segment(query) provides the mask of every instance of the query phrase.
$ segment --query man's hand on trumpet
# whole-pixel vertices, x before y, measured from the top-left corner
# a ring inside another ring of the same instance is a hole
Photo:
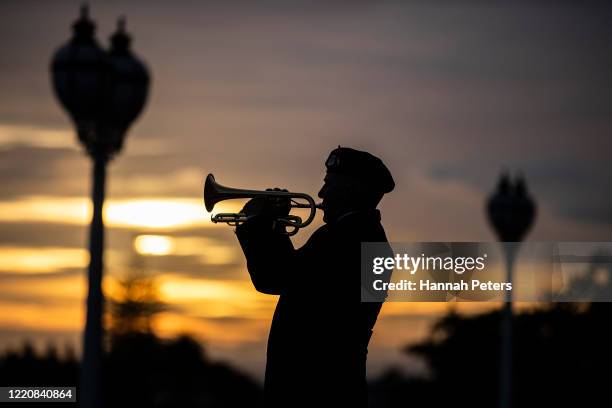
[[[211,215],[211,222],[216,223],[222,222],[232,226],[238,226],[256,215],[267,215],[264,217],[260,217],[263,221],[270,220],[274,221],[273,226],[286,235],[295,235],[300,229],[309,225],[314,219],[317,209],[323,209],[310,195],[303,193],[297,193],[277,188],[264,191],[254,190],[238,189],[224,186],[217,183],[212,174],[208,174],[204,186],[204,202],[207,211],[211,212],[218,202],[230,199],[257,198],[248,202],[240,213],[220,213]],[[293,215],[289,213],[292,208],[309,209],[308,218],[304,219],[297,215]]]
[[[247,216],[264,215],[268,216],[272,218],[277,218],[286,216],[289,214],[291,201],[288,197],[257,197],[248,201],[242,209],[241,212]],[[286,192],[289,190],[277,188],[270,188],[265,191],[279,191]]]
[[[244,214],[248,217],[263,215],[271,221],[271,228],[278,232],[285,232],[285,227],[282,223],[277,223],[276,220],[281,217],[285,217],[289,214],[291,207],[290,208],[291,202],[289,197],[256,197],[247,202],[241,211]],[[289,190],[276,188],[272,189],[270,188],[265,191],[281,191],[286,192]]]

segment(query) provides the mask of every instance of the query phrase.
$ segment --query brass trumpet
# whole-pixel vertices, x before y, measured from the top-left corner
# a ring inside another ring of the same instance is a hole
[[[300,216],[290,214],[276,219],[275,222],[280,223],[285,229],[285,233],[291,236],[296,234],[300,229],[309,225],[313,220],[316,214],[316,210],[321,208],[321,204],[317,204],[311,196],[307,194],[282,191],[270,191],[239,189],[223,186],[216,182],[213,174],[208,174],[205,182],[203,195],[205,207],[208,212],[212,212],[215,206],[218,202],[230,199],[240,199],[260,197],[273,198],[288,198],[290,201],[290,208],[296,208],[311,209],[308,216],[304,221]],[[226,223],[231,226],[237,226],[248,220],[249,217],[243,213],[219,213],[210,216],[213,223]],[[307,203],[300,203],[295,200],[305,200]]]

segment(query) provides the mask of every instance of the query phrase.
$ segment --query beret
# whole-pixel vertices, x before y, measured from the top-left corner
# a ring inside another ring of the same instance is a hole
[[[385,193],[391,192],[395,188],[395,183],[390,172],[381,159],[369,153],[345,147],[338,147],[331,152],[325,163],[327,169],[327,173],[348,175],[356,178],[372,187],[374,191]]]

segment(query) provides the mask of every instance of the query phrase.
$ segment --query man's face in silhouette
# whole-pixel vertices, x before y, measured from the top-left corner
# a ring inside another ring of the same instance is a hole
[[[317,196],[323,199],[322,205],[324,213],[323,221],[327,223],[332,222],[342,215],[348,212],[356,209],[360,207],[360,198],[359,185],[354,178],[346,175],[338,174],[332,174],[328,173],[325,177],[323,186]]]

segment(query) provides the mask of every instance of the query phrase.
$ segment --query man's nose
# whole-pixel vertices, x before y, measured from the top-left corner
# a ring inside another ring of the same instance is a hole
[[[327,190],[325,184],[320,190],[318,193],[318,197],[322,199],[326,198],[325,197],[326,191]]]

